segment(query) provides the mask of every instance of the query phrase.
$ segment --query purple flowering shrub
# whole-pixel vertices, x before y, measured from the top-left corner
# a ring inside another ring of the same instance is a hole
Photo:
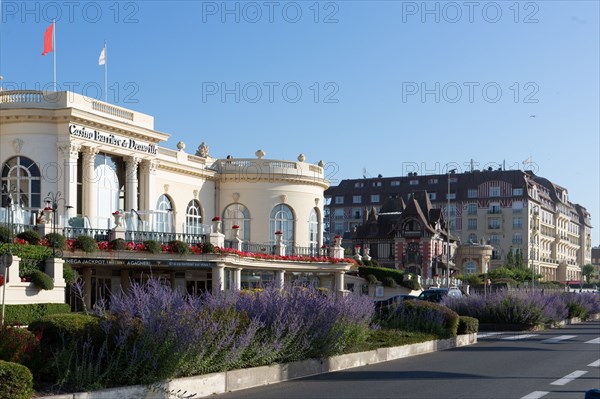
[[[174,291],[157,280],[151,280],[142,285],[133,283],[128,293],[111,296],[109,308],[100,308],[95,311],[102,317],[101,326],[104,336],[103,342],[92,349],[92,341],[81,339],[77,342],[69,342],[55,357],[55,366],[62,371],[61,382],[75,389],[113,385],[145,384],[165,379],[296,360],[339,353],[347,346],[364,341],[368,335],[374,310],[370,298],[355,296],[340,297],[310,288],[288,288],[280,290],[270,286],[259,292],[247,293],[236,292],[209,294],[193,297]]]
[[[591,294],[587,295],[558,293],[544,294],[540,292],[533,293],[521,292],[498,291],[483,295],[474,295],[457,298],[445,297],[442,303],[455,311],[460,315],[477,318],[482,323],[511,324],[518,324],[531,326],[544,323],[556,323],[568,317],[572,317],[571,313],[587,314],[600,312],[600,302]]]
[[[590,293],[574,293],[564,293],[563,295],[568,311],[568,318],[578,317],[584,319],[588,317],[591,314],[600,313],[600,296]]]

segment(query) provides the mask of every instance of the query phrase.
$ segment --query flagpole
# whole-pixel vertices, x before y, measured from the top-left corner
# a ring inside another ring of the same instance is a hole
[[[105,48],[104,46],[105,52],[105,59],[104,66],[105,72],[104,76],[105,80],[105,102],[108,103],[108,99],[107,80],[107,63],[108,59],[107,50],[107,42],[105,39]]]
[[[53,19],[53,46],[54,66],[54,76],[53,74],[54,82],[54,91],[57,92],[57,79],[56,74],[57,76],[56,67],[56,34],[55,19]]]

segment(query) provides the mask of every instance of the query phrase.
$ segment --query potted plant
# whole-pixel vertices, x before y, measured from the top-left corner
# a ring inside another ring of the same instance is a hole
[[[240,226],[236,224],[235,223],[232,227],[233,239],[239,239],[239,234]]]
[[[115,227],[120,227],[122,226],[122,222],[123,212],[119,210],[116,210],[116,211],[112,213],[112,215],[114,219]]]
[[[215,233],[219,233],[221,228],[221,218],[218,216],[216,216],[212,218],[213,228],[213,232]]]

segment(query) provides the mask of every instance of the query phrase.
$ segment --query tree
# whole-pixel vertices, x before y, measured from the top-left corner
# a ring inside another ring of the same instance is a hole
[[[521,249],[518,249],[516,252],[514,263],[514,267],[518,269],[522,269],[525,268],[523,253]]]
[[[508,252],[506,257],[506,261],[504,267],[510,269],[514,268],[515,264],[514,256],[512,247],[511,247]]]
[[[594,274],[595,268],[592,264],[586,264],[581,267],[582,272],[582,275],[586,278],[586,282],[589,283],[593,274]]]

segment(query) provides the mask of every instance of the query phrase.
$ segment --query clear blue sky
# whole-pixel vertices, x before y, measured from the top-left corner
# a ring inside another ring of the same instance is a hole
[[[464,165],[472,158],[482,167],[506,161],[507,168],[523,167],[521,162],[532,157],[531,169],[568,189],[571,200],[586,206],[592,213],[595,246],[599,244],[600,131],[599,120],[599,1],[476,2],[388,1],[287,2],[283,1],[234,2],[170,1],[27,2],[3,0],[0,30],[0,70],[5,88],[52,85],[52,53],[42,58],[43,33],[52,18],[60,14],[57,24],[58,83],[64,88],[65,81],[77,84],[74,91],[103,99],[103,69],[97,62],[105,38],[108,42],[109,101],[155,116],[156,129],[172,134],[168,148],[183,140],[191,153],[204,140],[213,156],[253,157],[256,149],[264,149],[268,158],[293,159],[304,152],[308,162],[326,161],[331,181],[362,176],[364,167],[369,175],[395,176],[414,169],[422,174],[444,171],[448,162]],[[230,90],[223,98],[222,89]]]

